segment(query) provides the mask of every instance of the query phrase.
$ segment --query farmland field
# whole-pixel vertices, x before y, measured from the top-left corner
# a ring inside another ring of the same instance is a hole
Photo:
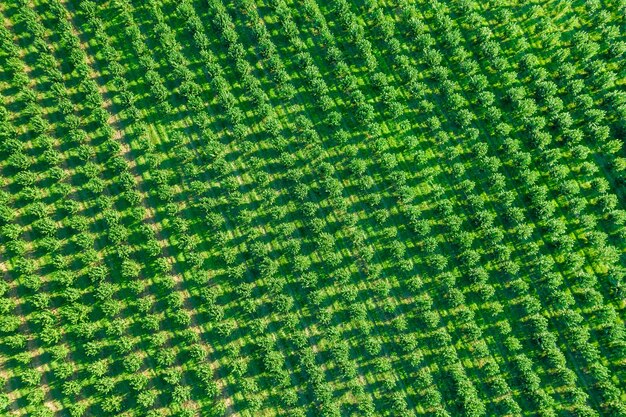
[[[489,416],[626,417],[626,0],[0,0],[0,416],[94,416],[485,417]]]

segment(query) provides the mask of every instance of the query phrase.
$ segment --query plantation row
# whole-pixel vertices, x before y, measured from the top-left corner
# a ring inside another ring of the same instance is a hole
[[[385,0],[301,0],[109,0],[22,0],[0,3],[0,271],[0,414],[14,416],[440,416],[626,416],[626,190],[626,76],[626,3],[622,1],[550,2]]]

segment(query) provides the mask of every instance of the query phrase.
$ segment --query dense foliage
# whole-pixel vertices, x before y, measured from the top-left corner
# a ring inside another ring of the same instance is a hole
[[[0,377],[0,416],[321,416],[457,416],[626,417],[626,1],[402,0],[0,0]]]

